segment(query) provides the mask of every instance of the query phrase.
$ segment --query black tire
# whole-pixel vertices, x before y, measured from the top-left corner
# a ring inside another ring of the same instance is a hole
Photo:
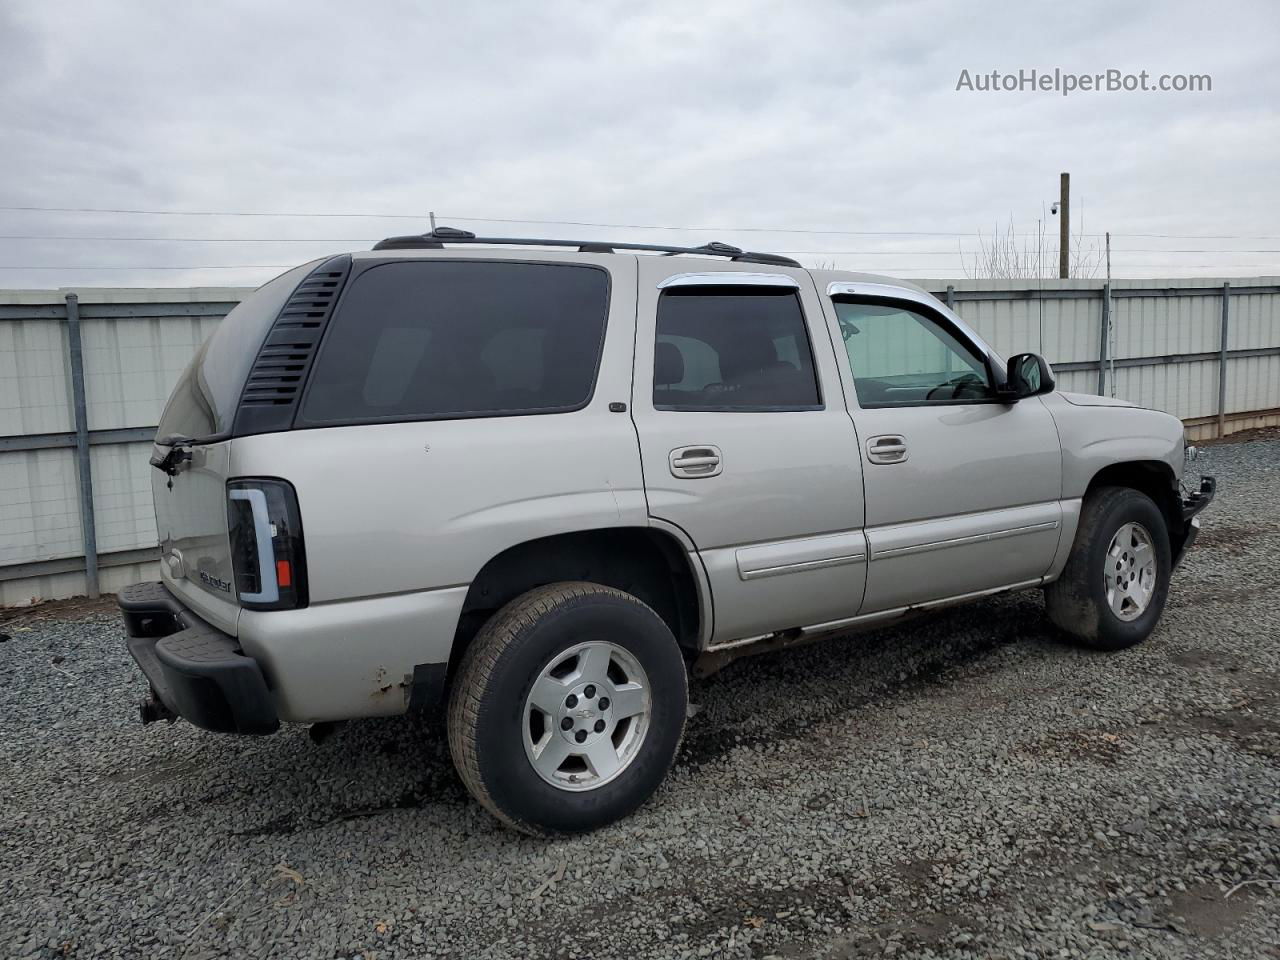
[[[1166,520],[1157,506],[1147,495],[1128,487],[1101,487],[1091,493],[1084,501],[1080,523],[1070,555],[1061,577],[1044,588],[1048,617],[1057,627],[1079,643],[1100,650],[1114,651],[1132,646],[1146,639],[1156,627],[1166,602],[1171,572],[1171,553]],[[1122,526],[1132,522],[1140,524],[1148,532],[1155,555],[1156,573],[1154,591],[1144,611],[1132,620],[1121,619],[1107,602],[1104,569],[1110,544]]]
[[[625,592],[589,582],[556,583],[531,590],[506,605],[487,622],[465,652],[448,699],[448,738],[453,761],[467,789],[483,806],[508,825],[527,833],[546,836],[590,831],[629,815],[654,793],[673,763],[684,731],[688,698],[685,662],[670,628],[650,607]],[[648,730],[628,765],[613,779],[587,791],[566,790],[547,782],[539,775],[525,751],[526,701],[539,674],[557,654],[585,641],[606,638],[638,660],[648,678],[651,697]]]

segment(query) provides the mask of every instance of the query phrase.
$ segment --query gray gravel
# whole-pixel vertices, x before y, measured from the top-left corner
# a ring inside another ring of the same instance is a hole
[[[1280,837],[1280,441],[1225,445],[1205,451],[1203,468],[1218,475],[1221,490],[1199,545],[1177,576],[1163,626],[1147,645],[1114,656],[1091,654],[1060,644],[1045,626],[1035,593],[986,602],[893,630],[740,661],[691,690],[698,705],[678,767],[655,799],[626,822],[586,837],[547,843],[506,832],[462,793],[438,727],[397,721],[352,725],[319,747],[299,727],[262,740],[219,737],[186,726],[137,725],[133,704],[142,691],[115,617],[12,621],[0,646],[3,802],[0,806],[0,953],[5,956],[552,957],[1280,957],[1280,883]]]

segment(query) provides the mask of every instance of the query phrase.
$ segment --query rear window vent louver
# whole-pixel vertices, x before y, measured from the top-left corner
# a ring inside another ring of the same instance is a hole
[[[290,427],[307,374],[324,331],[350,269],[351,259],[349,254],[332,258],[318,267],[302,281],[281,310],[260,349],[246,381],[236,414],[233,435],[240,436],[285,430]]]

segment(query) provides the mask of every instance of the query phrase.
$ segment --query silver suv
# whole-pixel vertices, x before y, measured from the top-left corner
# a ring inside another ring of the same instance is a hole
[[[733,655],[893,621],[911,613],[1009,590],[1043,587],[1049,619],[1081,643],[1111,651],[1145,640],[1160,618],[1173,569],[1194,538],[1214,481],[1183,491],[1184,439],[1178,419],[1107,398],[1056,392],[1050,367],[1033,353],[1002,361],[958,316],[918,287],[884,278],[801,267],[790,259],[713,244],[700,248],[496,239],[444,228],[301,266],[262,286],[228,315],[179,380],[162,417],[152,460],[163,579],[119,594],[131,652],[150,684],[143,720],[184,718],[207,730],[266,735],[283,721],[319,724],[444,707],[452,756],[471,794],[506,823],[537,834],[591,830],[628,813],[652,795],[674,760],[685,724],[689,670],[712,670]]]

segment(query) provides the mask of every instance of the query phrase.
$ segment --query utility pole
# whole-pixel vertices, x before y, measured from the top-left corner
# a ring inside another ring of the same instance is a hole
[[[1069,220],[1070,216],[1069,201],[1070,175],[1066,171],[1060,174],[1060,197],[1059,204],[1060,226],[1059,279],[1065,279],[1069,277],[1069,257],[1070,253],[1069,240]]]
[[[431,232],[434,233],[436,226],[436,220],[435,216],[434,211],[429,211],[429,217]]]
[[[1110,395],[1113,399],[1116,395],[1115,356],[1117,347],[1116,340],[1116,332],[1114,320],[1114,306],[1112,300],[1111,273],[1111,257],[1110,234],[1108,230],[1105,235],[1106,271],[1106,281],[1104,285],[1104,295],[1103,314],[1105,330],[1108,343],[1106,354],[1110,367],[1108,382],[1110,389]]]

